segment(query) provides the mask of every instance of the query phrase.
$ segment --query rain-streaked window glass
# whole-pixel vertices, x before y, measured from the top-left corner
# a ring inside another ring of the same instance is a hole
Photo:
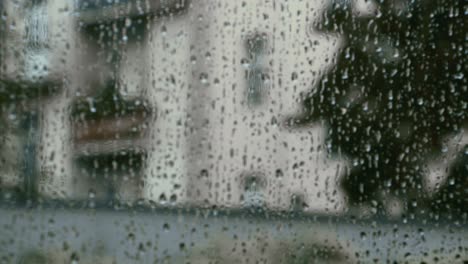
[[[4,0],[0,2],[0,263],[288,263],[468,263],[468,87],[466,79],[467,4],[460,0],[238,0]]]

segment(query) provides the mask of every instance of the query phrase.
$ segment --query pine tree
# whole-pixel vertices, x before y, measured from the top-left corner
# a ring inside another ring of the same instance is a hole
[[[317,26],[318,30],[330,34],[339,34],[343,42],[336,56],[336,63],[320,81],[317,87],[309,94],[304,103],[306,114],[301,117],[301,122],[324,121],[328,127],[328,143],[331,153],[344,155],[351,159],[352,166],[341,182],[341,186],[348,197],[350,205],[367,204],[385,204],[385,196],[392,195],[402,199],[407,208],[416,207],[419,201],[423,200],[423,178],[428,157],[440,150],[443,138],[456,131],[467,121],[468,112],[467,108],[468,92],[464,75],[466,71],[464,43],[466,31],[464,22],[465,10],[462,0],[377,0],[374,16],[358,16],[349,1],[336,1],[327,9],[323,18]]]

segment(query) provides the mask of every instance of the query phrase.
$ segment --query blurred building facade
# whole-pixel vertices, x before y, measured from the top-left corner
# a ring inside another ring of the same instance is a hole
[[[131,201],[142,200],[164,204],[238,207],[253,206],[266,206],[273,209],[294,209],[335,213],[344,211],[345,199],[337,183],[349,165],[345,159],[336,160],[328,157],[323,126],[298,128],[288,123],[289,118],[301,111],[300,104],[303,94],[311,90],[315,82],[333,62],[333,56],[340,43],[338,37],[321,36],[312,29],[326,3],[305,1],[182,1],[78,1],[40,0],[34,1],[4,1],[2,14],[9,28],[3,28],[2,65],[1,78],[6,83],[19,81],[24,89],[40,90],[43,85],[47,91],[15,106],[4,106],[3,118],[7,124],[14,111],[37,112],[37,129],[32,166],[37,170],[37,189],[41,197],[72,200],[91,199]],[[1,181],[17,185],[23,172],[13,169],[21,166],[12,164]]]
[[[46,1],[20,2],[6,1],[3,6],[6,13],[25,13],[21,17],[6,16],[8,23],[17,27],[6,30],[7,45],[16,46],[7,50],[1,78],[59,87],[52,94],[34,100],[40,117],[37,152],[38,188],[41,195],[49,198],[78,199],[93,197],[105,199],[116,198],[127,201],[146,199],[163,203],[229,206],[264,206],[285,209],[296,203],[303,205],[303,209],[341,211],[343,199],[336,187],[337,178],[346,165],[343,161],[328,160],[323,143],[324,136],[322,127],[288,129],[287,118],[298,111],[301,93],[307,92],[324,67],[337,45],[336,40],[324,40],[313,34],[311,26],[320,13],[320,5],[296,1],[289,3],[254,1],[238,2],[220,1],[216,4],[205,1],[193,3],[182,1],[155,2],[123,1],[112,3],[96,1],[77,1],[69,3]]]

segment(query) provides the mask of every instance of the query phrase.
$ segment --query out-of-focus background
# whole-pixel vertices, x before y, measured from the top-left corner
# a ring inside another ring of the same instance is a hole
[[[462,263],[467,260],[468,156],[467,86],[465,76],[466,5],[461,1],[397,0],[269,1],[108,0],[7,0],[0,2],[0,199],[1,205],[0,256],[4,263],[207,263],[344,263],[377,261]]]

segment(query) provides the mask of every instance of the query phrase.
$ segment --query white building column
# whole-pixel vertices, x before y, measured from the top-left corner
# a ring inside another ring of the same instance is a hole
[[[74,5],[70,1],[50,0],[47,2],[47,12],[49,36],[48,41],[49,46],[47,59],[48,63],[48,82],[52,86],[56,86],[57,91],[50,96],[40,101],[40,133],[38,154],[39,180],[39,194],[44,197],[55,199],[73,199],[85,197],[89,194],[80,187],[80,180],[75,178],[73,172],[73,143],[71,121],[71,104],[75,96],[75,92],[85,87],[88,77],[85,73],[88,67],[86,57],[82,53],[81,44],[74,15]]]
[[[147,147],[148,155],[146,168],[144,174],[144,185],[143,196],[152,201],[164,204],[180,204],[186,202],[187,160],[186,148],[187,142],[187,121],[189,117],[188,103],[190,99],[189,92],[191,85],[189,81],[189,49],[189,21],[183,16],[178,16],[161,18],[152,23],[146,41],[145,54],[146,58],[145,63],[146,68],[145,75],[146,87],[143,93],[155,110],[156,114],[149,123],[150,127],[149,143]]]

